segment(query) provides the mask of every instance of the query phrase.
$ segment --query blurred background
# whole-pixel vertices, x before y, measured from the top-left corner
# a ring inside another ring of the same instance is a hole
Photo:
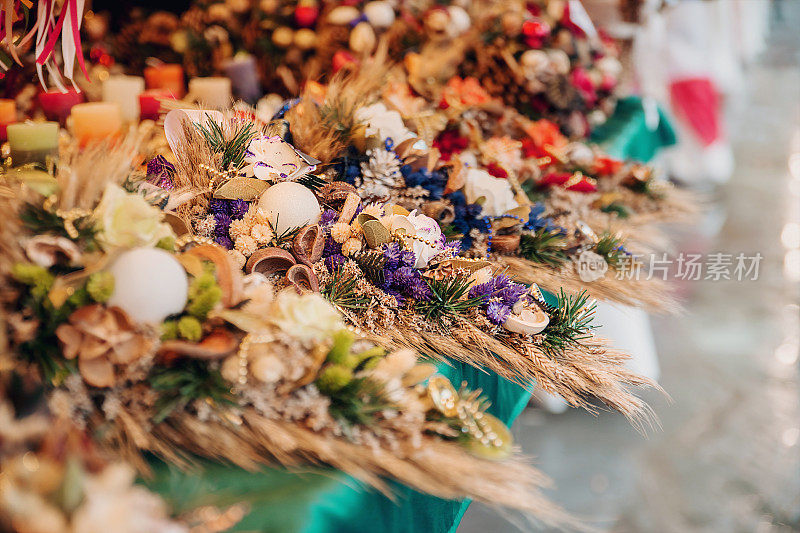
[[[563,410],[552,398],[526,409],[513,428],[522,447],[555,483],[548,496],[601,531],[696,532],[764,532],[800,530],[800,418],[798,411],[798,346],[800,336],[800,56],[800,2],[759,0],[686,1],[650,15],[635,36],[638,78],[631,81],[641,93],[669,110],[677,125],[680,144],[661,155],[657,163],[674,178],[706,196],[709,211],[692,229],[672,233],[679,244],[672,253],[762,254],[757,281],[684,281],[679,288],[687,312],[678,317],[650,317],[653,338],[641,334],[641,316],[608,325],[619,344],[642,343],[653,358],[632,363],[657,376],[670,397],[646,394],[662,425],[639,435],[622,416],[605,412],[596,417],[580,409]],[[703,117],[705,124],[689,124],[681,118],[688,104],[675,99],[674,83],[689,76],[709,81],[721,102],[719,115]],[[459,533],[531,531],[531,524],[474,503],[459,528]],[[583,2],[599,26],[617,33],[627,31],[623,22],[602,19],[607,2]]]

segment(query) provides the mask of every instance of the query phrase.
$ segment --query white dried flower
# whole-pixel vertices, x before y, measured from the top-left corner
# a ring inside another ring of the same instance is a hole
[[[229,227],[229,234],[231,238],[235,240],[244,235],[249,235],[251,230],[252,224],[246,219],[241,219],[239,220],[233,220]]]
[[[241,252],[244,256],[248,257],[254,253],[258,248],[256,241],[251,236],[247,235],[240,235],[235,241],[235,249]]]
[[[265,224],[257,224],[252,227],[250,233],[251,237],[253,237],[259,245],[266,245],[274,239],[275,235],[269,225]]]

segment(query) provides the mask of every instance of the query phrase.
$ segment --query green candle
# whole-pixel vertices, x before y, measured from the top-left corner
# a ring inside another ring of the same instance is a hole
[[[31,163],[39,163],[47,166],[58,154],[58,144],[59,124],[55,122],[26,122],[24,123],[10,124],[7,129],[10,152],[13,166],[20,166]]]

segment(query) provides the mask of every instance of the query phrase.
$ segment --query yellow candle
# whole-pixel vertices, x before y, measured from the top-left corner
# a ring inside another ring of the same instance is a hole
[[[121,133],[123,120],[119,104],[109,102],[80,103],[73,107],[71,115],[72,123],[72,132],[82,146],[95,141],[116,137]]]
[[[226,108],[230,106],[232,97],[231,80],[225,77],[207,77],[205,78],[195,78],[189,81],[189,95],[193,100],[212,108]]]
[[[11,157],[13,166],[19,166],[30,163],[40,163],[47,166],[48,158],[52,159],[56,157],[58,152],[58,142],[59,124],[55,122],[26,122],[7,125],[7,131]]]

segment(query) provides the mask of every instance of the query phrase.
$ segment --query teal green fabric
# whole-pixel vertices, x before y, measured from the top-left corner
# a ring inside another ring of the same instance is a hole
[[[255,531],[269,533],[454,533],[469,504],[469,500],[445,500],[420,493],[396,482],[390,482],[392,499],[352,478],[332,469],[310,469],[300,472],[271,467],[258,473],[250,473],[233,466],[203,461],[200,469],[188,473],[152,459],[154,478],[144,481],[149,487],[159,493],[179,512],[208,504],[224,506],[244,500],[250,501],[251,511],[231,531]],[[531,391],[502,378],[492,372],[461,363],[437,362],[439,373],[447,377],[457,388],[464,380],[472,390],[480,388],[491,403],[488,411],[510,426],[526,406],[531,396]],[[544,298],[552,305],[558,303],[555,295],[544,291]]]
[[[676,144],[676,135],[668,116],[659,108],[659,124],[655,130],[650,130],[646,125],[645,114],[640,97],[631,96],[619,100],[614,113],[604,124],[594,129],[591,136],[591,141],[598,144],[612,157],[623,159],[630,159],[645,162],[651,160],[661,148]]]

